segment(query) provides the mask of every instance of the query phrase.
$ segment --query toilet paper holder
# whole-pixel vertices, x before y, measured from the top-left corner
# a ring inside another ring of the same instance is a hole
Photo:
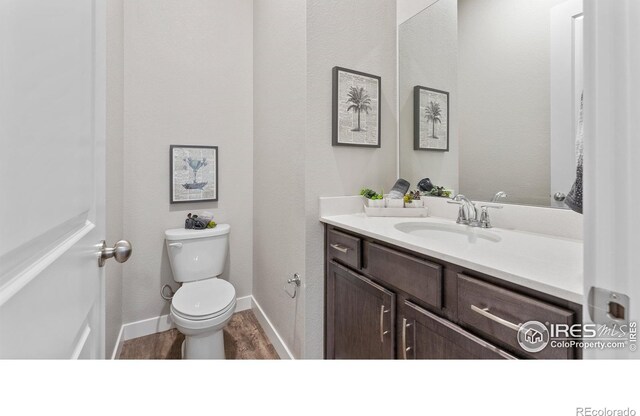
[[[293,278],[288,279],[285,285],[284,286],[284,290],[290,298],[294,299],[297,295],[297,291],[298,287],[300,287],[301,283],[301,279],[299,273],[295,273],[293,277]],[[294,289],[293,294],[290,293],[287,287],[293,284],[294,285]]]

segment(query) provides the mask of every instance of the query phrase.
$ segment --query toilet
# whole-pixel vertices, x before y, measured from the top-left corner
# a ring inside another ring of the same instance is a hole
[[[230,226],[226,224],[218,224],[215,228],[202,230],[172,229],[164,231],[167,249],[174,280],[182,285],[175,293],[171,301],[170,315],[178,330],[185,335],[185,342],[183,346],[183,359],[225,359],[223,329],[232,317],[236,306],[236,292],[232,284],[218,277],[223,272],[228,251],[228,241]]]

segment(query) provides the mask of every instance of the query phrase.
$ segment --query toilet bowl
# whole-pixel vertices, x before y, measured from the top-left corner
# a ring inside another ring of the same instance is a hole
[[[170,316],[177,329],[186,336],[183,351],[183,358],[192,359],[225,359],[223,330],[235,311],[236,303],[236,289],[228,282],[218,277],[224,269],[228,248],[229,225],[221,224],[214,229],[198,230],[172,229],[164,232],[171,266],[175,281],[183,284],[173,296],[170,311]]]

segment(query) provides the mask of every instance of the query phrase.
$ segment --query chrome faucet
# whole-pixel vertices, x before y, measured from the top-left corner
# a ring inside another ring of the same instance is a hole
[[[480,214],[475,204],[463,195],[459,194],[454,197],[448,203],[460,205],[457,221],[458,224],[465,224],[473,227],[488,228],[492,228],[492,226],[488,211],[489,208],[502,209],[502,205],[486,204],[480,205]]]
[[[503,191],[498,191],[493,197],[491,201],[493,203],[497,202],[499,198],[507,198],[508,195]]]
[[[478,212],[475,204],[462,194],[458,194],[453,197],[451,201],[447,201],[448,203],[460,205],[458,216],[456,222],[459,224],[464,224],[474,226],[478,226]]]

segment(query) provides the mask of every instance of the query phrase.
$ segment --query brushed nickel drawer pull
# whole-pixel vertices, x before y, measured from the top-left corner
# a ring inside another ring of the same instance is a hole
[[[408,324],[406,318],[403,318],[402,325],[402,347],[403,359],[407,360],[407,352],[411,350],[411,347],[407,347],[406,338],[406,329],[412,325]]]
[[[384,344],[384,335],[388,334],[390,332],[384,330],[384,314],[390,312],[390,310],[385,310],[385,308],[384,304],[382,304],[380,310],[380,342]]]
[[[480,308],[474,305],[471,305],[471,309],[475,312],[491,320],[500,324],[513,330],[518,331],[522,325],[521,323],[517,324],[513,323],[509,321],[499,317],[489,312],[489,308]]]
[[[349,249],[339,244],[330,244],[330,247],[336,250],[345,254],[347,253]]]

